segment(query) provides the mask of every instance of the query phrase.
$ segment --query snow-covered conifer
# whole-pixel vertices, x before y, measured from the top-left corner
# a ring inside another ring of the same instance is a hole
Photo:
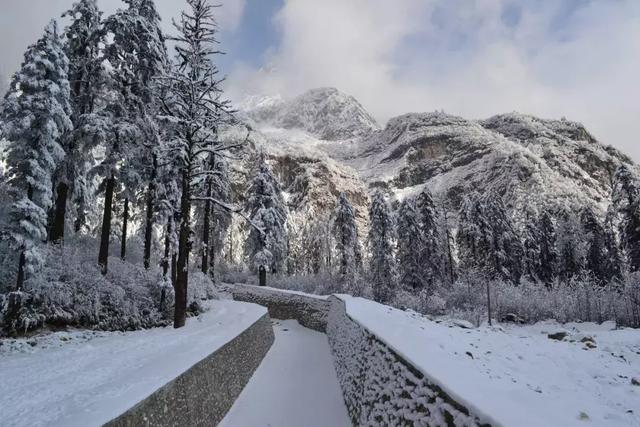
[[[258,157],[256,172],[249,185],[246,209],[249,216],[252,220],[262,231],[254,227],[250,229],[245,246],[245,252],[251,266],[256,272],[260,265],[263,265],[273,273],[280,273],[284,272],[287,253],[287,208],[283,198],[280,186],[266,162],[265,156],[262,152]]]
[[[565,282],[578,275],[584,271],[585,253],[585,243],[582,235],[579,221],[575,214],[564,207],[560,212],[558,216],[557,233],[558,273],[561,280]]]
[[[604,229],[594,211],[589,207],[585,207],[582,211],[580,219],[584,238],[586,240],[585,267],[588,271],[592,273],[595,279],[601,284],[606,283],[608,279],[607,270],[607,261],[608,255],[606,251],[605,241],[606,239]]]
[[[535,281],[540,280],[540,278],[542,267],[542,233],[540,229],[540,222],[534,213],[528,211],[525,217],[522,237],[524,254],[523,261],[523,272],[530,280]]]
[[[466,198],[463,202],[460,213],[460,225],[458,235],[461,260],[466,269],[478,269],[493,278],[498,278],[516,283],[519,281],[522,271],[521,261],[523,254],[522,245],[510,219],[507,214],[501,197],[492,191],[482,197],[476,195]]]
[[[606,264],[606,271],[607,281],[618,280],[616,281],[621,281],[623,277],[623,273],[626,269],[626,265],[620,246],[618,235],[614,224],[616,215],[614,206],[612,204],[607,211],[604,224],[605,240],[605,247],[607,255]]]
[[[12,215],[14,227],[11,234],[15,245],[20,251],[17,285],[21,289],[26,272],[32,272],[39,259],[37,247],[46,237],[47,212],[51,206],[53,175],[57,166],[64,158],[64,151],[61,144],[64,135],[72,130],[69,81],[68,76],[68,59],[64,51],[55,22],[51,22],[46,28],[43,36],[27,49],[21,69],[14,75],[10,89],[5,98],[1,112],[2,134],[8,140],[7,159],[9,183],[13,190],[13,203]]]
[[[417,198],[416,203],[416,208],[419,214],[420,232],[422,236],[422,245],[416,249],[420,251],[423,269],[424,280],[427,286],[431,288],[439,281],[443,278],[445,256],[442,245],[443,240],[440,234],[440,218],[431,194],[426,187]]]
[[[205,0],[187,0],[190,11],[182,13],[180,21],[176,25],[178,35],[171,39],[176,42],[176,60],[161,78],[162,110],[161,119],[168,130],[162,149],[166,156],[174,160],[172,172],[179,181],[180,192],[178,238],[178,252],[176,266],[174,328],[184,326],[186,319],[188,280],[188,270],[192,234],[191,209],[194,202],[210,201],[228,210],[234,210],[230,205],[201,192],[199,182],[209,176],[216,174],[211,161],[212,156],[222,155],[244,142],[224,143],[219,137],[219,129],[227,123],[235,122],[228,100],[223,99],[218,69],[212,61],[212,56],[217,53],[217,38],[218,28],[213,15],[213,7]]]
[[[558,258],[556,243],[556,230],[552,216],[548,210],[544,210],[539,221],[539,237],[540,239],[539,244],[540,256],[538,278],[546,284],[550,284],[556,275],[557,258]]]
[[[339,273],[344,283],[355,278],[360,272],[362,268],[362,257],[354,208],[349,201],[345,192],[342,192],[338,197],[333,215],[332,227],[336,252],[339,264]]]
[[[384,198],[384,195],[378,190],[373,195],[369,212],[369,223],[368,246],[370,252],[369,265],[369,270],[374,299],[379,302],[386,302],[390,300],[395,289],[396,270],[395,265],[395,260],[393,254],[393,242],[395,234],[393,219],[388,205]]]
[[[108,258],[108,242],[110,234],[113,196],[118,191],[123,199],[124,208],[121,257],[125,255],[126,233],[129,203],[133,201],[144,183],[150,181],[149,174],[155,181],[156,154],[154,150],[159,141],[154,117],[155,113],[155,80],[164,70],[166,59],[166,48],[159,27],[159,16],[155,11],[152,0],[125,0],[127,7],[106,18],[103,30],[109,41],[102,52],[111,70],[109,81],[109,94],[102,114],[110,125],[109,134],[104,143],[106,149],[103,161],[94,170],[104,179],[105,199],[99,259],[103,272],[106,273]],[[148,196],[155,191],[152,185],[148,190]]]
[[[64,160],[58,164],[55,176],[55,203],[49,239],[54,242],[63,240],[68,209],[68,200],[72,200],[75,213],[74,229],[79,232],[86,221],[86,212],[93,195],[92,181],[86,179],[87,169],[92,161],[91,150],[95,144],[91,129],[94,110],[104,90],[105,76],[100,50],[105,41],[101,28],[101,13],[98,8],[96,0],[80,0],[72,5],[71,9],[64,13],[62,17],[67,17],[72,20],[65,30],[64,45],[65,52],[69,60],[69,79],[71,91],[72,121],[75,130],[67,134],[62,141],[62,146],[65,152]]]
[[[618,169],[615,174],[613,186],[613,205],[619,217],[619,226],[621,243],[625,252],[628,263],[628,267],[631,272],[640,271],[640,186],[635,177],[626,166],[622,165]]]
[[[426,287],[428,283],[428,278],[423,270],[422,255],[421,249],[424,245],[424,236],[421,232],[420,214],[417,211],[414,199],[406,199],[400,205],[398,213],[397,228],[398,237],[397,244],[397,254],[399,278],[400,285],[408,292],[420,291]]]

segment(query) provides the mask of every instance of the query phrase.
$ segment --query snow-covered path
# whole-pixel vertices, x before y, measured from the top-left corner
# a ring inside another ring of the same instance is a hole
[[[333,364],[326,335],[300,326],[295,320],[274,321],[275,342],[256,372],[236,402],[220,425],[226,427],[300,427],[351,426]]]
[[[189,318],[184,328],[174,329],[170,327],[123,333],[103,333],[97,337],[86,341],[81,338],[87,331],[72,333],[63,332],[47,335],[47,339],[52,342],[51,348],[34,347],[27,353],[18,352],[0,353],[0,425],[4,427],[34,427],[43,426],[78,427],[99,426],[124,412],[234,338],[266,313],[266,308],[256,305],[224,300],[210,302],[211,310],[195,318]]]

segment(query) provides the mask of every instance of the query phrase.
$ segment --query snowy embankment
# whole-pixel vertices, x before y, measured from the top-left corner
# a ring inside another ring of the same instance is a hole
[[[91,338],[87,331],[55,333],[40,342],[44,345],[26,346],[12,345],[13,350],[0,353],[0,423],[4,426],[82,426],[101,425],[122,413],[230,341],[266,314],[266,309],[257,305],[228,301],[212,301],[209,311],[196,318],[189,318],[186,327],[177,330],[170,327],[123,333],[100,333]],[[55,344],[56,340],[64,344]]]
[[[508,426],[640,426],[640,386],[632,384],[640,377],[640,330],[628,329],[614,330],[612,323],[560,325],[554,322],[539,323],[531,326],[486,326],[476,329],[463,328],[450,321],[431,321],[416,313],[402,311],[360,298],[340,296],[345,302],[348,315],[439,385],[454,399],[475,413],[484,415],[492,424]],[[558,332],[567,333],[556,337],[564,340],[551,339],[548,335]]]

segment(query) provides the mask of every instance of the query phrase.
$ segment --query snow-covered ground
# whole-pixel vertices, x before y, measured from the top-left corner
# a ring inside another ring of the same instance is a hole
[[[275,341],[262,363],[225,418],[220,424],[221,427],[301,427],[332,427],[351,426],[333,364],[326,335],[300,326],[294,319],[284,321],[274,321]]]
[[[340,296],[345,300],[348,314],[439,384],[453,397],[470,408],[489,417],[488,421],[506,426],[640,426],[640,386],[631,384],[633,377],[640,381],[640,330],[628,329],[615,330],[612,323],[597,325],[588,323],[560,325],[554,322],[539,323],[531,326],[486,326],[476,329],[462,328],[449,321],[438,322],[429,320],[416,313],[401,311],[360,298]],[[547,335],[565,331],[567,335],[564,341],[551,340]],[[591,337],[595,347],[587,342],[587,337]]]
[[[211,302],[210,310],[196,318],[190,318],[184,328],[176,330],[171,327],[124,333],[92,333],[84,331],[54,333],[42,338],[19,340],[5,344],[9,349],[0,353],[0,425],[5,426],[85,426],[100,425],[119,415],[232,339],[266,313],[266,308],[256,305],[225,300]]]

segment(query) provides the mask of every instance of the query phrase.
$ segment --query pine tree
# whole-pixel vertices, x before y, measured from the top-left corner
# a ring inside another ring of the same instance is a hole
[[[394,291],[394,285],[396,273],[395,262],[393,255],[394,226],[390,211],[382,193],[378,190],[373,195],[369,213],[369,226],[368,243],[370,254],[369,272],[370,272],[374,298],[378,302],[386,302],[390,300]]]
[[[539,229],[540,233],[539,238],[540,259],[538,277],[543,282],[549,285],[556,275],[556,268],[558,256],[556,246],[557,242],[555,226],[551,214],[546,209],[542,214],[539,221],[540,223]]]
[[[443,277],[448,284],[453,284],[456,279],[456,262],[454,258],[454,254],[455,240],[452,231],[453,226],[450,223],[450,216],[443,198],[440,203],[440,210],[441,214],[438,217],[438,227],[443,255],[442,267]]]
[[[640,271],[640,192],[638,182],[636,178],[625,165],[621,165],[616,172],[614,177],[613,192],[613,206],[619,217],[619,229],[621,241],[628,263],[628,267],[631,272]]]
[[[615,218],[615,210],[611,205],[607,212],[604,225],[605,239],[605,247],[607,255],[606,264],[606,273],[607,281],[621,281],[623,277],[623,271],[625,271],[625,262],[621,250],[614,224]]]
[[[417,199],[416,206],[419,215],[420,233],[422,237],[422,245],[416,248],[420,253],[425,281],[428,288],[433,288],[438,281],[442,280],[445,274],[443,267],[446,255],[443,253],[442,242],[442,238],[439,227],[440,221],[439,215],[432,197],[429,191],[425,188]]]
[[[1,111],[2,134],[9,142],[7,157],[9,182],[14,200],[12,211],[14,227],[11,234],[15,247],[20,251],[17,284],[17,288],[22,289],[26,272],[32,272],[39,262],[38,244],[46,238],[47,211],[51,208],[53,175],[58,163],[65,159],[61,142],[65,135],[72,130],[69,81],[68,76],[68,60],[59,37],[56,23],[52,22],[46,28],[43,36],[27,49],[21,69],[14,75],[10,89],[5,98]]]
[[[511,220],[508,216],[502,199],[497,193],[491,192],[485,196],[483,202],[485,206],[484,210],[487,222],[490,224],[491,232],[491,249],[493,261],[493,268],[497,276],[512,283],[518,283],[522,274],[522,266],[521,262],[523,255],[523,250],[521,242]]]
[[[523,269],[524,273],[530,280],[535,281],[541,280],[540,277],[542,274],[542,249],[543,241],[542,232],[539,227],[540,222],[532,212],[528,211],[525,217],[525,220],[523,234],[523,248],[524,252],[523,265]]]
[[[581,218],[581,222],[583,235],[586,240],[586,249],[585,266],[587,270],[591,272],[598,283],[602,285],[606,283],[608,279],[607,274],[607,254],[605,244],[606,237],[604,229],[593,211],[589,206],[582,209]]]
[[[581,234],[581,228],[575,215],[567,209],[562,209],[558,215],[557,238],[558,264],[558,273],[561,280],[566,283],[573,277],[580,275],[584,270],[585,248],[585,244]]]
[[[218,29],[213,14],[213,7],[204,0],[187,0],[191,11],[182,13],[180,22],[175,24],[179,36],[172,39],[176,42],[176,61],[161,78],[162,110],[161,118],[167,127],[167,139],[162,148],[168,157],[175,160],[173,173],[179,181],[180,202],[178,232],[178,252],[176,266],[174,327],[183,327],[186,320],[188,282],[188,271],[192,232],[191,209],[194,202],[210,201],[228,210],[235,210],[227,204],[206,194],[200,193],[198,183],[203,179],[216,173],[211,166],[211,156],[222,155],[241,143],[222,143],[217,132],[223,125],[234,122],[233,113],[228,102],[222,98],[221,79],[217,77],[219,71],[210,58],[217,53],[217,38]]]
[[[489,256],[491,241],[491,231],[485,217],[479,194],[473,193],[463,198],[460,208],[459,215],[459,225],[456,238],[459,250],[459,256],[461,267],[464,271],[481,270],[487,270],[487,260]]]
[[[272,273],[279,273],[284,272],[286,259],[288,253],[287,244],[287,210],[280,187],[277,181],[266,162],[265,156],[261,152],[257,162],[256,173],[252,179],[247,192],[248,196],[246,209],[250,218],[259,228],[251,227],[245,245],[246,256],[255,272],[262,265],[269,269]]]
[[[406,199],[400,205],[398,213],[398,219],[397,230],[398,234],[397,247],[397,255],[400,285],[407,291],[413,293],[423,289],[428,286],[428,279],[424,273],[422,259],[422,251],[419,249],[424,247],[424,236],[421,230],[420,216],[417,211],[414,200],[410,199]]]
[[[362,255],[358,236],[358,232],[354,210],[345,193],[343,191],[338,197],[335,209],[333,215],[332,229],[335,243],[335,251],[339,260],[339,273],[344,284],[348,281],[356,278],[362,269]]]
[[[104,87],[105,72],[101,62],[100,48],[105,42],[102,31],[101,16],[96,0],[81,0],[73,4],[73,7],[62,15],[71,19],[71,23],[65,30],[65,52],[69,60],[69,77],[71,92],[72,120],[74,131],[68,133],[62,141],[65,156],[64,160],[58,165],[55,176],[55,203],[49,239],[54,242],[62,241],[64,237],[68,198],[73,199],[76,210],[76,218],[74,226],[76,232],[80,231],[86,220],[86,211],[92,197],[91,181],[86,179],[88,165],[92,162],[91,150],[94,146],[94,139],[91,130],[94,109]]]
[[[482,197],[476,194],[463,200],[460,213],[460,225],[458,233],[461,260],[465,269],[482,271],[491,278],[506,280],[516,284],[519,280],[522,273],[521,261],[523,256],[523,249],[519,238],[507,213],[500,196],[495,193],[491,192]]]
[[[303,233],[302,243],[303,249],[303,256],[302,263],[306,268],[307,273],[316,275],[330,270],[331,246],[331,239],[330,220],[327,218],[316,218],[313,222],[306,224]]]
[[[230,212],[217,204],[212,204],[211,209],[211,222],[210,220],[211,231],[210,244],[208,248],[208,258],[211,274],[215,272],[216,259],[222,255],[225,240],[232,222],[232,217]],[[213,168],[215,173],[211,183],[211,197],[229,204],[231,203],[231,187],[229,178],[230,172],[229,164],[225,158],[218,156],[214,162]]]
[[[99,260],[104,275],[107,269],[113,198],[118,191],[124,199],[122,245],[121,256],[125,255],[127,234],[128,207],[145,181],[148,171],[154,174],[155,156],[154,147],[158,144],[153,105],[154,95],[154,79],[163,72],[166,59],[166,49],[159,29],[159,18],[151,0],[125,0],[129,8],[118,11],[105,20],[103,31],[110,41],[103,50],[104,60],[108,62],[112,70],[109,80],[110,92],[106,101],[107,107],[102,112],[104,119],[112,125],[105,143],[105,155],[102,163],[95,168],[95,172],[104,178],[105,199]],[[148,189],[149,197],[153,197],[154,187]]]

